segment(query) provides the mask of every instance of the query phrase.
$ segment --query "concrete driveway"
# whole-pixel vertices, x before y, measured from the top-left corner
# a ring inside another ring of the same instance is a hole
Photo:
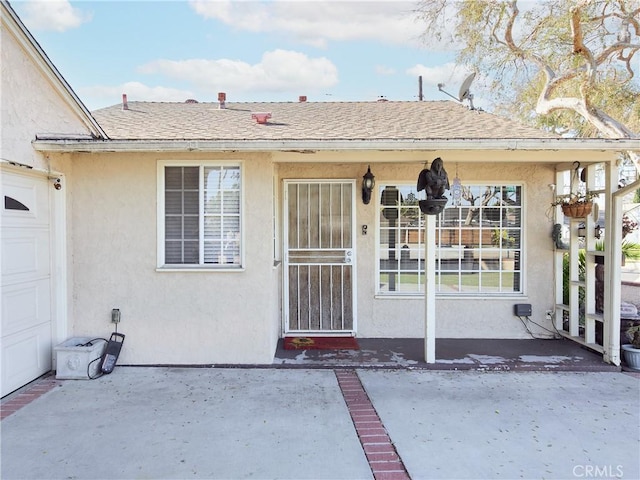
[[[623,372],[495,372],[364,369],[356,370],[324,369],[117,367],[113,374],[98,379],[57,381],[53,389],[1,420],[1,477],[7,479],[398,479],[506,479],[640,478],[640,379]],[[377,417],[399,457],[396,462],[382,435],[374,435]],[[359,401],[371,402],[376,411],[359,410]]]
[[[514,373],[374,371],[360,371],[359,375],[412,478],[417,479],[517,479],[640,478],[640,380],[622,373]]]

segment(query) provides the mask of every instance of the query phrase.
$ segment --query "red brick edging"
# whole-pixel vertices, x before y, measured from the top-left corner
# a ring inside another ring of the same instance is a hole
[[[334,371],[361,443],[375,480],[410,480],[410,477],[390,438],[368,396],[355,370],[336,370]]]
[[[37,380],[31,385],[24,388],[8,396],[6,400],[2,400],[0,407],[0,420],[3,420],[10,415],[60,384],[53,376],[48,377]]]

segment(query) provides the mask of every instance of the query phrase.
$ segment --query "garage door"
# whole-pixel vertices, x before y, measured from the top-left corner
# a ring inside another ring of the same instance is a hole
[[[2,169],[2,182],[1,273],[2,277],[1,304],[2,317],[1,324],[1,396],[6,395],[41,375],[51,370],[52,348],[50,250],[50,221],[49,184],[47,178],[12,172]]]

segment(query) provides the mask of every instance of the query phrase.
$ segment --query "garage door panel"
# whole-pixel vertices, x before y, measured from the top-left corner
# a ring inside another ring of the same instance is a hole
[[[40,229],[25,229],[5,228],[3,232],[2,253],[2,267],[3,283],[10,283],[22,281],[36,277],[44,277],[49,275],[50,265],[49,231]]]
[[[21,284],[5,286],[2,291],[2,334],[3,338],[8,335],[14,334],[24,330],[30,329],[36,326],[50,321],[50,292],[48,279],[44,279],[26,284]]]
[[[15,225],[48,226],[49,222],[49,211],[48,184],[45,179],[38,179],[25,176],[11,175],[4,175],[3,182],[2,212],[3,222],[9,221]],[[26,209],[21,208],[17,209],[15,207],[19,204],[23,205]]]
[[[46,176],[14,170],[2,167],[2,189],[0,197],[2,214],[1,231],[1,303],[0,373],[2,397],[50,370],[52,361],[52,312],[50,212],[49,202],[50,184]]]
[[[50,325],[46,324],[35,327],[17,334],[3,337],[2,342],[2,392],[3,396],[33,380],[35,372],[45,373],[51,369],[52,348],[51,343]]]

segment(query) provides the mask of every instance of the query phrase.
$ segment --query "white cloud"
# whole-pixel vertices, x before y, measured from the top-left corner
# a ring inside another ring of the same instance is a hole
[[[69,29],[75,28],[91,20],[92,16],[77,8],[72,7],[68,0],[51,0],[41,1],[30,1],[25,6],[26,15],[23,20],[30,30],[52,31],[63,32]]]
[[[450,62],[445,64],[430,67],[418,64],[406,70],[407,75],[414,77],[423,76],[423,85],[436,87],[441,83],[447,87],[455,90],[455,93],[464,80],[470,73],[466,68],[457,65],[454,63]]]
[[[188,90],[183,90],[158,86],[152,87],[139,82],[128,82],[117,86],[98,86],[86,87],[79,89],[80,95],[88,100],[86,102],[90,109],[95,109],[94,105],[98,105],[103,106],[117,104],[122,100],[122,94],[126,94],[129,101],[182,102],[195,96],[193,92]]]
[[[189,3],[194,11],[205,18],[215,19],[238,29],[253,32],[267,32],[294,36],[299,41],[322,48],[330,41],[361,40],[377,40],[383,43],[420,45],[419,38],[424,29],[423,23],[417,21],[414,13],[415,3],[406,1],[304,1],[276,0],[267,2],[226,0],[220,1],[194,0]]]
[[[227,91],[232,90],[238,92],[256,91],[265,92],[283,92],[289,90],[314,90],[327,88],[336,85],[338,81],[337,69],[334,64],[324,57],[310,58],[302,53],[284,50],[276,50],[264,53],[259,63],[252,65],[243,61],[224,59],[211,60],[203,59],[190,59],[178,61],[159,59],[138,67],[138,72],[145,74],[161,74],[177,80],[186,81],[206,91]]]

